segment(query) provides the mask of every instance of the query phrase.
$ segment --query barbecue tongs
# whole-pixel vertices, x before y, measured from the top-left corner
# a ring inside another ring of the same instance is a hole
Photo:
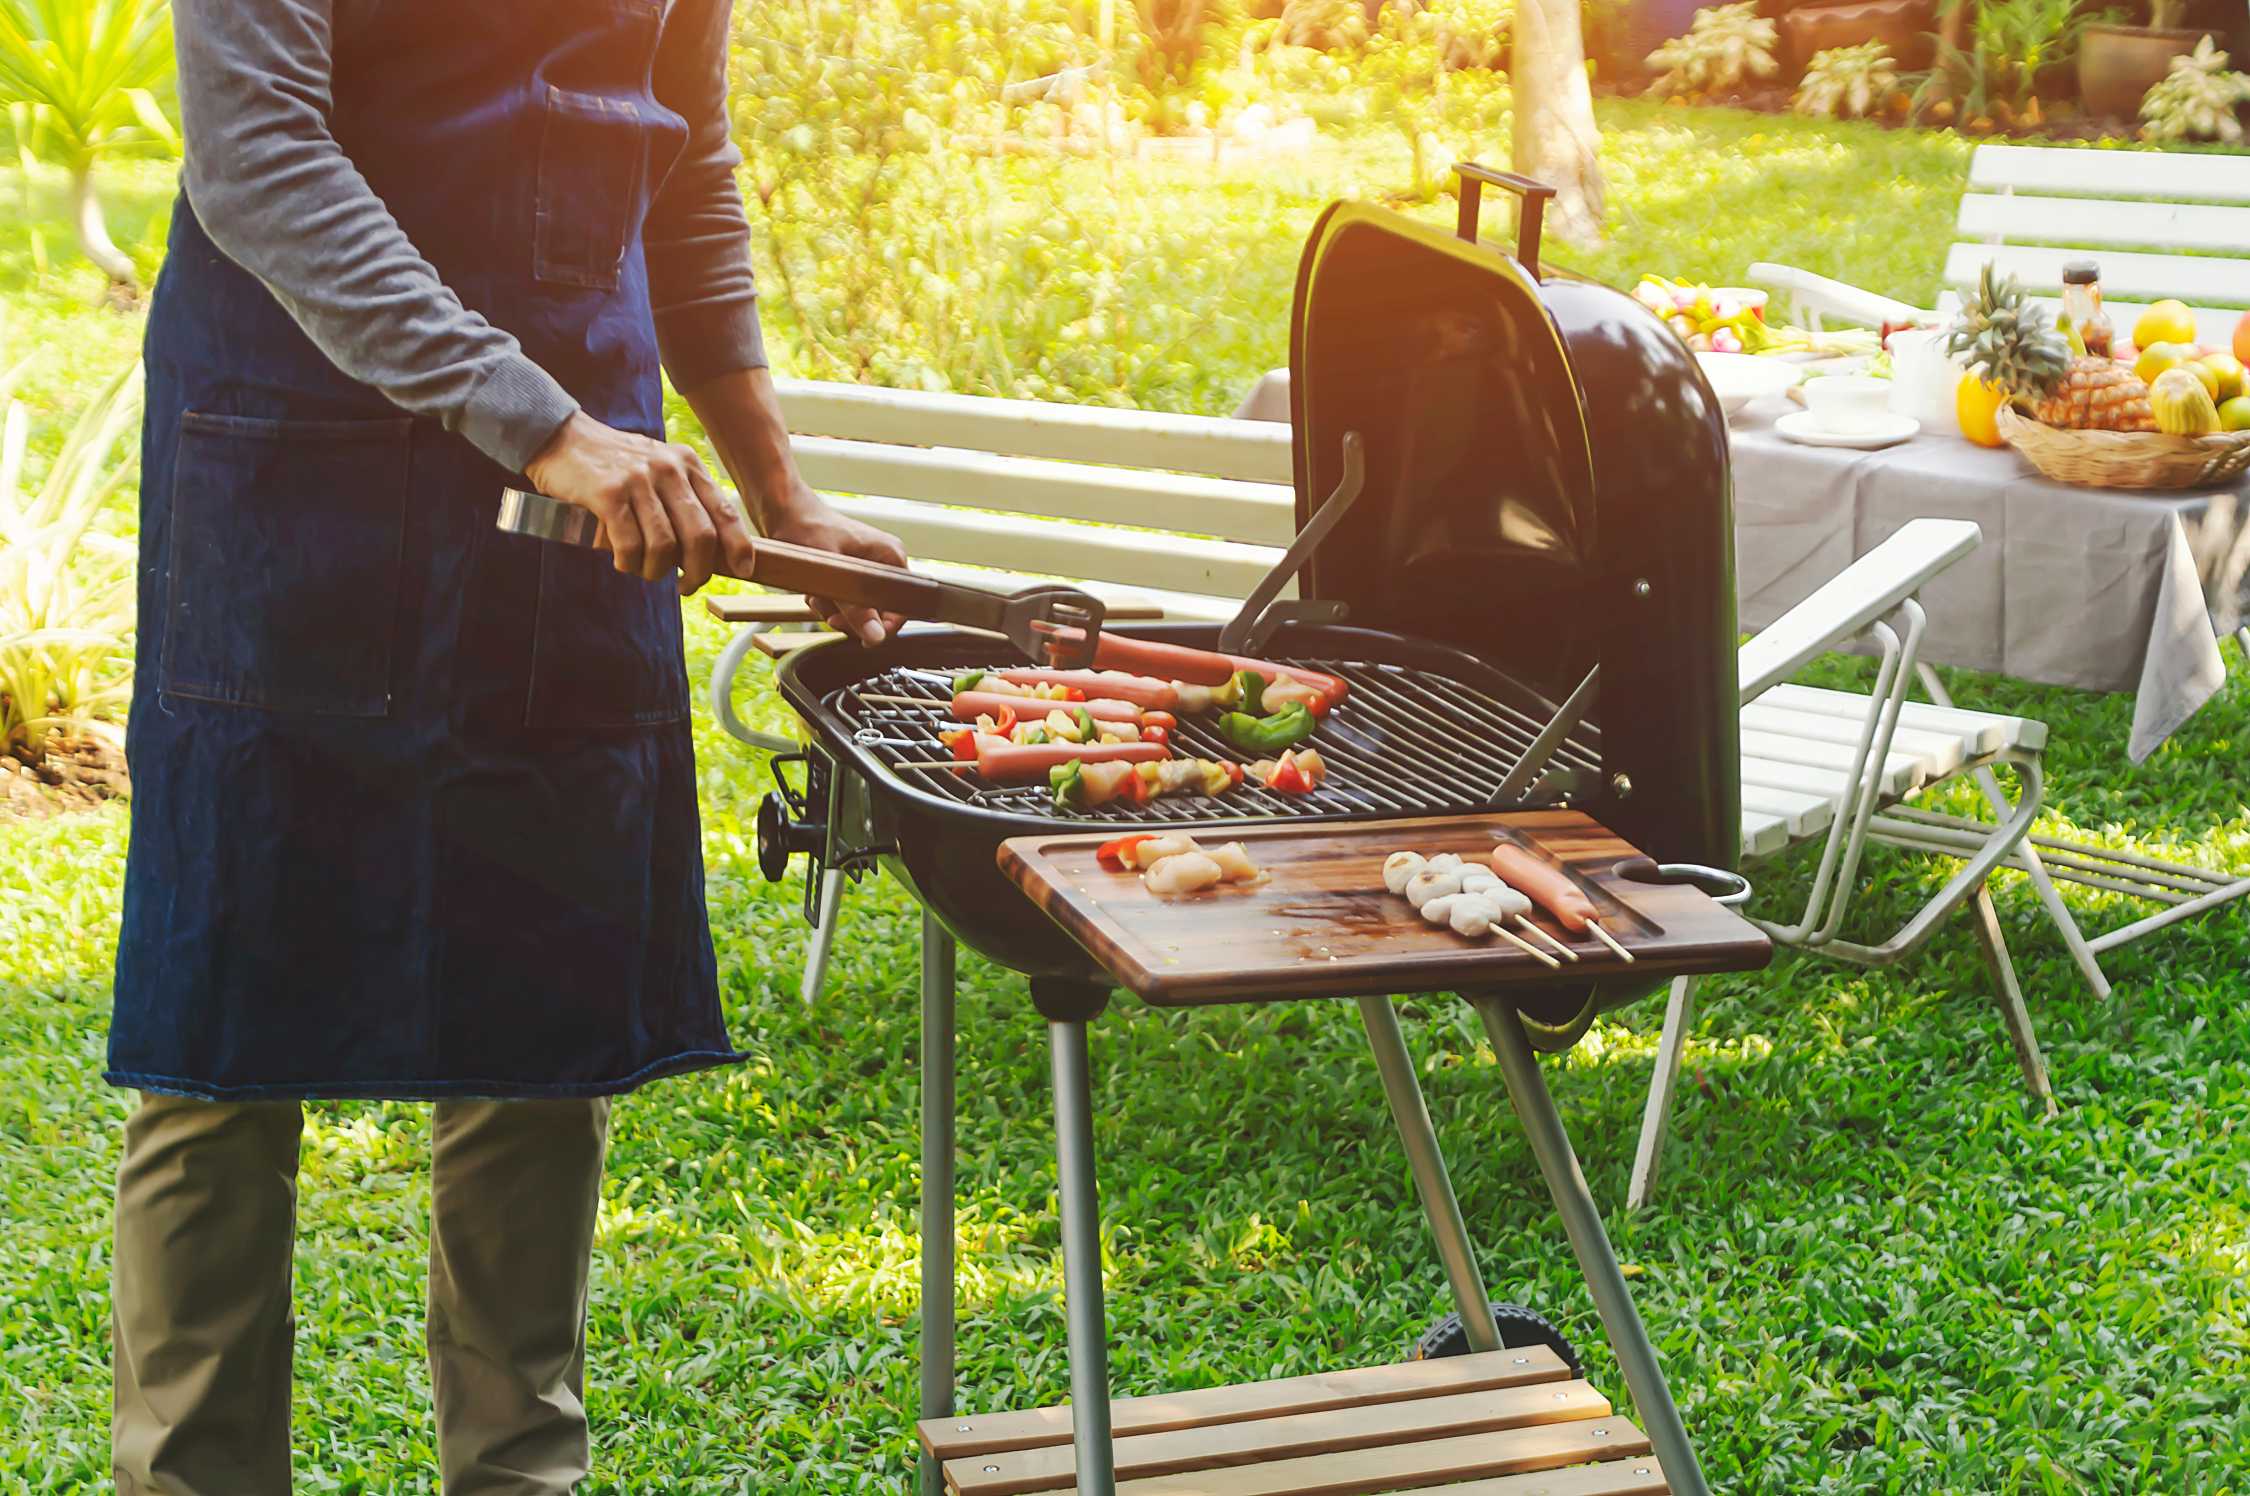
[[[1066,668],[1090,667],[1106,611],[1103,601],[1077,588],[1041,584],[1008,595],[941,581],[902,568],[759,537],[750,574],[739,578],[786,592],[800,593],[914,618],[1001,633],[1031,661]],[[530,491],[505,488],[497,523],[500,530],[578,546],[593,546],[599,526],[590,512]]]

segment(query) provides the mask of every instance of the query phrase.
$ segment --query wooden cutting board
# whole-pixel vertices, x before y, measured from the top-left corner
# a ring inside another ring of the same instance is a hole
[[[1772,954],[1765,934],[1694,886],[1628,881],[1613,870],[1638,850],[1580,811],[1552,810],[1318,825],[1282,824],[1198,835],[1206,847],[1237,839],[1269,877],[1256,885],[1228,885],[1169,899],[1152,894],[1136,874],[1103,865],[1095,853],[1115,833],[1035,835],[1006,840],[998,853],[1002,871],[1123,985],[1153,1004],[1168,1006],[1310,997],[1478,990],[1519,983],[1621,976],[1657,977],[1763,967]],[[1542,914],[1541,927],[1581,956],[1556,970],[1497,937],[1469,938],[1430,923],[1382,885],[1382,862],[1397,849],[1481,860],[1507,835],[1568,872],[1600,911],[1603,927],[1636,958],[1630,965],[1589,936],[1571,936]]]

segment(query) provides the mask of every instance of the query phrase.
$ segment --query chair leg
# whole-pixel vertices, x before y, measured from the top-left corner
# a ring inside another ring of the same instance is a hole
[[[1606,1232],[1537,1061],[1515,1010],[1499,998],[1482,998],[1473,1003],[1497,1054],[1510,1097],[1551,1195],[1646,1432],[1674,1496],[1711,1496],[1644,1325],[1637,1313]]]
[[[819,922],[812,934],[801,984],[801,999],[810,1007],[821,994],[832,952],[844,881],[844,873],[831,869],[824,872],[819,897]],[[936,922],[925,919],[925,955],[929,949],[929,932]],[[951,936],[937,926],[937,934],[951,951]]]
[[[921,1135],[920,1416],[926,1419],[952,1415],[956,1388],[955,1155],[956,1083],[955,1079],[956,947],[951,936],[936,919],[925,912],[922,935]],[[936,1460],[924,1450],[919,1469],[919,1496],[944,1496],[943,1474]],[[820,937],[825,941],[833,923],[824,919]]]
[[[1665,1142],[1687,1035],[1693,1021],[1694,976],[1681,976],[1672,981],[1628,1192],[1627,1210],[1639,1210],[1653,1194]]]
[[[2043,1106],[2047,1117],[2058,1113],[2045,1066],[2019,982],[1988,887],[1980,886],[1971,904],[1972,923],[1993,976],[1997,1003],[2028,1090]]]

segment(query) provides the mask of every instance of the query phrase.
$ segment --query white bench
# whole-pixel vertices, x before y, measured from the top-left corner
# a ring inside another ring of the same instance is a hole
[[[2226,348],[2250,299],[2250,157],[1982,144],[1975,151],[1941,280],[1949,292],[1967,291],[1989,260],[2050,302],[2059,294],[2061,268],[2072,259],[2091,257],[2099,261],[2105,303],[2122,338],[2149,302],[2174,297],[2194,309],[2201,342]],[[1751,281],[1783,293],[1797,315],[1817,325],[1828,317],[1867,325],[1934,318],[1937,314],[1793,267],[1764,263],[1750,267]]]

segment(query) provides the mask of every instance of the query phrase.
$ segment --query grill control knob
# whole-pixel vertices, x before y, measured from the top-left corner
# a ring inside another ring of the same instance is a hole
[[[826,827],[815,822],[792,819],[789,805],[780,794],[770,792],[761,799],[756,820],[757,853],[760,870],[769,881],[778,881],[786,875],[790,858],[797,853],[819,853],[825,845]]]

